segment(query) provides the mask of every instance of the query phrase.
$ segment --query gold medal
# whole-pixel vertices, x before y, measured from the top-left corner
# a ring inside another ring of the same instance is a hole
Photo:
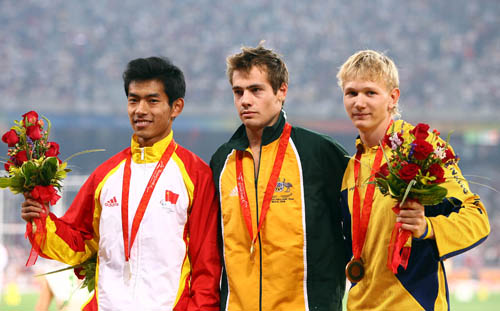
[[[354,258],[347,264],[345,272],[348,279],[351,283],[357,283],[363,278],[365,274],[365,270],[364,265],[361,259],[356,259]]]

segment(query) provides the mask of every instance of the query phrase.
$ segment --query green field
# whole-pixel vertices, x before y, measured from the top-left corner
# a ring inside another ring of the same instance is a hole
[[[457,301],[452,294],[451,305],[451,310],[456,311],[498,311],[500,308],[500,294],[496,293],[484,298],[480,302],[475,296],[471,301],[466,303]],[[0,304],[0,311],[33,311],[36,303],[38,295],[34,293],[35,294],[26,294],[21,296],[21,303],[16,306],[9,306],[5,304],[3,300]],[[52,303],[50,311],[57,311]]]

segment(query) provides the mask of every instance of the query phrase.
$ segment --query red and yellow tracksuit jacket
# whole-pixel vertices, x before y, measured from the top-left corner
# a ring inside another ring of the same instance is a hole
[[[237,150],[245,151],[242,163],[246,190],[249,201],[253,231],[257,231],[257,220],[261,216],[263,198],[278,147],[278,142],[284,128],[285,120],[282,112],[276,125],[264,129],[257,177],[254,172],[254,164],[244,125],[240,127],[229,141],[220,147],[212,157],[211,164],[221,206],[221,233],[223,241],[223,276],[221,286],[221,310],[238,311],[268,311],[341,310],[345,286],[345,276],[344,271],[347,255],[344,243],[340,218],[340,191],[341,181],[347,160],[344,149],[327,137],[298,127],[293,127],[276,187],[264,222],[256,243],[254,256],[250,256],[251,239],[242,214],[237,190],[235,155]]]
[[[211,171],[207,164],[191,152],[178,145],[158,180],[146,210],[130,253],[129,265],[125,262],[121,212],[122,184],[126,157],[132,156],[128,214],[129,236],[136,209],[156,164],[173,137],[172,131],[169,136],[150,147],[140,148],[134,137],[130,147],[117,154],[98,167],[90,176],[78,193],[65,215],[59,219],[52,213],[47,217],[46,228],[47,232],[45,245],[42,245],[42,256],[73,265],[81,263],[97,253],[96,283],[95,294],[83,310],[219,310],[220,257],[217,242],[218,207],[214,191]]]
[[[446,182],[441,185],[448,190],[447,198],[438,205],[425,207],[425,215],[429,220],[436,239],[411,239],[411,253],[406,271],[401,267],[396,275],[387,267],[388,249],[392,230],[395,224],[396,216],[392,209],[396,203],[390,196],[385,196],[376,188],[364,245],[361,256],[365,266],[365,277],[349,289],[347,310],[449,310],[449,295],[443,261],[478,245],[487,238],[490,229],[486,211],[478,196],[472,193],[458,166],[454,164],[445,169]],[[351,221],[354,186],[354,157],[349,163],[344,176],[342,187],[342,206],[345,231],[349,245],[351,245]],[[368,180],[378,146],[371,148],[363,145],[364,151],[361,160],[359,181]],[[409,132],[414,126],[400,120],[394,122],[394,131],[399,132],[403,129],[403,139],[410,139]],[[363,201],[367,183],[361,183],[359,191],[361,202]],[[390,155],[390,148],[386,146],[385,153]],[[359,138],[355,144],[363,144]],[[381,164],[386,163],[384,158]]]

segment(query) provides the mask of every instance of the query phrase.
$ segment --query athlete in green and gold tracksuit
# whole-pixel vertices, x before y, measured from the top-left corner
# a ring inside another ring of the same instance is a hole
[[[232,87],[234,103],[242,123],[230,140],[219,148],[210,160],[221,208],[221,230],[223,258],[223,273],[221,285],[221,310],[240,311],[268,311],[341,310],[345,286],[344,266],[348,257],[342,232],[340,208],[340,189],[343,174],[348,161],[345,150],[328,137],[287,123],[282,110],[288,88],[288,71],[282,59],[271,50],[259,46],[255,48],[242,48],[242,52],[227,58],[227,74]]]
[[[254,257],[250,256],[251,239],[246,227],[239,200],[236,177],[236,150],[244,150],[243,165],[246,189],[250,205],[253,233],[257,230],[257,220],[261,212],[261,204],[271,171],[279,140],[285,124],[285,119],[281,113],[278,122],[263,132],[258,175],[254,175],[254,165],[244,124],[239,128],[230,140],[214,154],[211,164],[221,204],[224,270],[221,294],[222,310],[289,310],[340,310],[345,284],[344,268],[346,261],[339,211],[339,191],[346,162],[345,151],[329,138],[299,127],[292,128],[283,163],[268,213],[256,244]]]

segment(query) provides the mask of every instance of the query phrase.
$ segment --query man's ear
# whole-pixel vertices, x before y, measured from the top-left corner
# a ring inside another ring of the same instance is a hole
[[[182,113],[184,105],[184,99],[182,98],[178,98],[173,102],[171,107],[172,109],[171,117],[174,119]]]
[[[390,95],[391,100],[388,107],[389,109],[389,111],[391,111],[396,107],[400,96],[400,92],[399,88],[395,88],[390,92],[389,96]]]
[[[287,83],[282,83],[282,84],[278,90],[277,92],[277,96],[279,100],[283,103],[285,101],[287,93],[288,87]]]

